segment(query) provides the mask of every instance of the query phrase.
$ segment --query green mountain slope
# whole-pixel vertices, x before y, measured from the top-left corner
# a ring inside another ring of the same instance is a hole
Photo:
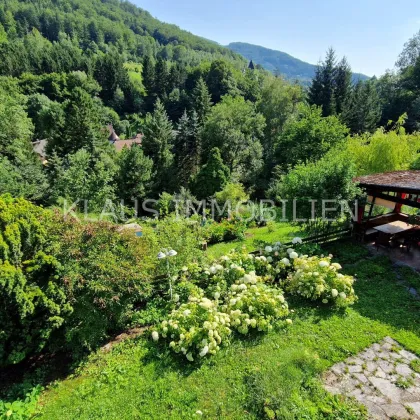
[[[80,69],[81,65],[70,66],[68,55],[75,61],[81,61],[82,52],[92,56],[102,52],[106,53],[110,47],[115,47],[119,52],[125,54],[126,61],[137,61],[145,55],[156,56],[190,65],[198,65],[201,61],[223,58],[245,65],[245,61],[241,56],[218,44],[181,29],[175,25],[164,23],[152,17],[150,13],[126,1],[111,0],[8,0],[0,3],[0,52],[3,58],[0,68],[0,74],[17,76],[23,72],[41,72]],[[38,69],[33,65],[34,59],[38,60],[47,48],[52,46],[48,43],[53,43],[52,47],[55,51],[53,61],[58,62],[60,57],[64,64],[51,66],[51,58],[44,58]]]
[[[274,73],[279,73],[283,75],[288,79],[296,79],[306,84],[309,84],[315,73],[316,65],[310,64],[294,57],[286,53],[251,44],[239,42],[232,42],[227,47],[231,50],[240,54],[249,60],[253,60],[254,64],[258,64],[270,71]],[[365,75],[354,72],[353,77],[354,80],[365,80],[369,78]]]

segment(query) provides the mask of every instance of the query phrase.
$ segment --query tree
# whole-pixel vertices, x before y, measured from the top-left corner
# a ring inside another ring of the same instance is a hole
[[[193,108],[197,114],[198,119],[202,125],[210,111],[212,104],[211,100],[211,96],[208,89],[206,84],[202,77],[200,77],[197,82],[191,94],[191,103]]]
[[[123,58],[115,50],[97,58],[95,65],[94,76],[102,88],[100,95],[106,104],[108,104],[113,101],[117,92],[118,88],[123,91],[128,89],[130,83],[127,71],[123,66],[124,62]]]
[[[403,69],[413,65],[417,62],[416,61],[420,55],[420,31],[414,35],[406,44],[405,42],[404,48],[400,55],[396,64],[400,69]]]
[[[100,121],[101,120],[100,109],[95,102],[87,92],[80,88],[76,88],[71,92],[69,100],[64,104],[65,122],[62,132],[57,132],[48,143],[48,154],[52,154],[54,151],[60,156],[64,157],[65,155],[73,153],[82,148],[84,148],[91,153],[97,148],[105,150],[109,148],[108,135],[104,129]]]
[[[342,118],[343,122],[349,127],[352,133],[374,132],[381,117],[381,107],[375,85],[373,81],[368,81],[364,82],[360,81],[353,87],[350,97],[346,103]]]
[[[307,203],[309,199],[320,200],[324,199],[351,200],[355,198],[357,193],[357,189],[353,179],[356,175],[355,163],[350,159],[346,153],[338,149],[333,149],[322,158],[316,162],[302,163],[296,166],[287,174],[273,180],[268,194],[273,198],[279,201],[283,199],[297,199],[302,201],[302,203]],[[307,207],[309,218],[311,212],[310,205]]]
[[[310,104],[322,107],[322,116],[328,116],[333,115],[337,112],[336,101],[337,71],[335,51],[331,48],[327,52],[325,60],[319,65],[314,78],[310,87],[308,96]],[[343,103],[343,98],[340,98],[340,102]],[[348,71],[343,66],[342,70]]]
[[[192,181],[191,189],[195,196],[200,199],[204,199],[212,196],[217,192],[222,190],[229,180],[229,176],[230,172],[228,167],[223,162],[219,148],[213,148],[210,152],[207,162],[200,170],[193,182]]]
[[[288,122],[282,134],[276,147],[276,163],[285,167],[288,165],[295,165],[300,162],[311,161],[315,161],[319,159],[329,150],[346,139],[349,130],[336,116],[322,117],[322,110],[318,107],[301,104],[299,107],[299,114],[296,118]]]
[[[204,150],[203,157],[205,157],[210,150],[215,147],[219,148],[224,161],[231,173],[238,177],[241,182],[248,183],[257,177],[261,170],[263,165],[262,156],[262,148],[260,140],[262,139],[265,126],[265,120],[263,116],[256,111],[255,105],[241,97],[237,97],[225,96],[220,103],[212,108],[203,130],[203,140]]]
[[[158,58],[155,69],[155,73],[154,90],[156,94],[160,99],[164,99],[168,95],[169,91],[170,83],[170,72],[168,66],[168,62],[162,58]]]
[[[116,184],[116,192],[119,198],[124,201],[125,205],[131,205],[131,200],[137,199],[138,200],[145,198],[148,190],[152,175],[153,160],[145,156],[141,147],[133,144],[131,148],[124,147],[117,157],[117,164],[118,168],[115,180]]]
[[[344,111],[346,102],[351,94],[352,84],[352,73],[351,68],[345,56],[339,63],[336,70],[335,85],[335,98],[336,110],[337,114],[341,114]]]
[[[262,140],[262,144],[264,149],[264,159],[267,175],[271,173],[275,163],[275,147],[279,137],[283,131],[286,122],[296,114],[298,108],[298,104],[303,101],[303,91],[300,85],[296,84],[291,84],[280,77],[267,77],[264,81],[261,94],[261,99],[258,103],[257,108],[260,113],[265,117],[266,123]]]
[[[189,117],[186,111],[185,111],[178,124],[175,148],[174,149],[178,184],[186,188],[192,177],[196,175],[199,167],[201,150],[201,126],[196,112],[194,110]]]
[[[239,93],[237,86],[237,84],[232,71],[228,63],[223,60],[214,60],[211,65],[207,78],[207,85],[209,89],[212,99],[213,103],[218,103],[223,95],[235,95]]]
[[[144,154],[152,159],[153,163],[153,169],[155,174],[154,179],[155,179],[154,192],[162,192],[166,187],[174,182],[171,172],[173,161],[172,149],[174,137],[174,133],[172,124],[169,119],[161,101],[157,99],[153,114],[147,114],[144,125],[143,130],[144,137],[142,143]]]
[[[39,201],[43,199],[48,187],[46,178],[42,168],[42,164],[38,158],[33,152],[31,141],[33,133],[33,125],[24,108],[25,98],[19,94],[14,85],[10,84],[7,88],[0,87],[0,172],[2,176],[0,192],[4,193],[8,192],[16,196],[20,196],[32,200]]]
[[[116,166],[112,159],[106,154],[102,152],[94,152],[93,154],[83,148],[77,151],[73,154],[68,155],[64,161],[61,168],[55,168],[54,172],[56,177],[51,194],[52,202],[57,203],[61,199],[65,199],[72,203],[79,200],[80,210],[84,210],[84,200],[88,200],[88,207],[89,211],[102,211],[106,203],[106,200],[115,200],[115,189],[114,182],[116,171]]]

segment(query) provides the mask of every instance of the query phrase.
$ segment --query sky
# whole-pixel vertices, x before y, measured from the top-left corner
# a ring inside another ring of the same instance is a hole
[[[176,24],[181,28],[224,45],[234,42],[246,42],[285,52],[304,61],[315,64],[324,56],[326,50],[331,46],[336,50],[338,57],[346,56],[354,72],[360,72],[370,76],[383,74],[388,69],[392,69],[397,58],[407,40],[420,30],[420,0],[353,0],[349,1],[337,0],[167,0],[130,0],[140,7],[148,11],[155,17],[164,22]]]

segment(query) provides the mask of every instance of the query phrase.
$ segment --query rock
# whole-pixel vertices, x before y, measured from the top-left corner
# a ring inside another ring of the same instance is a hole
[[[414,410],[415,415],[419,417],[420,419],[420,402],[415,402],[413,403],[406,403],[406,407],[407,406]]]
[[[410,376],[413,372],[409,366],[405,364],[397,364],[397,366],[395,368],[396,372],[400,375],[405,376],[403,377]]]
[[[400,356],[401,356],[410,361],[410,362],[414,360],[418,359],[418,357],[412,353],[405,350],[401,350],[400,352]]]
[[[401,391],[401,390],[389,381],[385,379],[373,377],[368,378],[370,381],[379,391],[381,393],[386,397],[390,399],[392,402],[396,402],[400,401],[402,392]]]
[[[408,414],[406,408],[401,404],[386,404],[381,406],[382,409],[386,414],[389,418],[391,418],[406,419]]]

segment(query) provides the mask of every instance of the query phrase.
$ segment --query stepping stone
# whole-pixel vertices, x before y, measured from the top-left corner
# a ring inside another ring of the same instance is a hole
[[[420,374],[414,372],[409,365],[412,360],[419,359],[416,355],[402,348],[400,344],[388,336],[379,343],[375,343],[358,354],[332,366],[329,372],[324,377],[325,389],[333,394],[341,394],[349,397],[353,397],[360,403],[366,406],[370,418],[377,419],[420,419]],[[398,380],[411,380],[410,386],[406,389],[397,386]],[[398,352],[393,350],[398,348]]]

